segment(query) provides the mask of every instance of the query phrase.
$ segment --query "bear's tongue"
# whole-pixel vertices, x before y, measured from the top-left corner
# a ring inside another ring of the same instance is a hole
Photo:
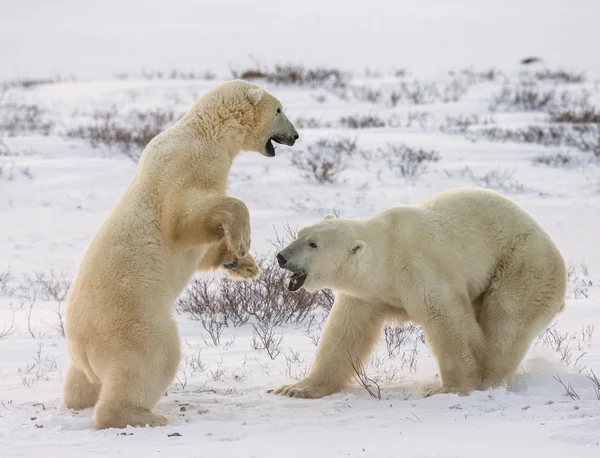
[[[300,271],[292,274],[289,277],[288,291],[295,291],[301,288],[305,280],[307,275],[304,271]]]

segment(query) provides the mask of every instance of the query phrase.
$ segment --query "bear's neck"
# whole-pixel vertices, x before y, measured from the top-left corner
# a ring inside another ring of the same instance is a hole
[[[248,130],[248,126],[244,126],[236,117],[233,113],[227,111],[223,109],[217,110],[192,110],[182,118],[180,122],[185,129],[189,131],[192,136],[201,140],[204,145],[214,149],[213,153],[218,153],[222,155],[221,159],[228,157],[230,164],[242,149]]]

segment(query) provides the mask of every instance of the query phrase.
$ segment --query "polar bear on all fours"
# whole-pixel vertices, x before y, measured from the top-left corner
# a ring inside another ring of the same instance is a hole
[[[353,372],[352,361],[365,361],[379,338],[383,323],[390,319],[400,322],[411,321],[423,327],[427,342],[438,363],[442,386],[427,393],[457,393],[463,395],[508,383],[515,373],[532,340],[563,309],[567,279],[565,263],[553,241],[531,216],[509,199],[492,191],[475,188],[461,188],[439,193],[416,204],[392,208],[365,219],[336,219],[330,216],[315,225],[300,230],[296,239],[277,255],[280,266],[292,272],[289,290],[332,288],[337,295],[318,347],[314,363],[307,377],[295,384],[279,387],[274,393],[293,397],[318,398],[340,391],[351,381]]]
[[[180,360],[180,342],[173,314],[173,303],[195,271],[225,267],[230,276],[237,279],[253,279],[260,273],[250,253],[249,212],[244,202],[226,195],[228,174],[233,160],[241,150],[255,151],[269,157],[276,155],[272,141],[293,146],[299,134],[283,113],[280,101],[258,86],[242,81],[230,81],[201,96],[189,112],[173,126],[153,139],[142,153],[134,179],[89,245],[69,293],[66,315],[66,335],[71,361],[63,386],[63,402],[70,408],[83,409],[95,406],[94,419],[96,428],[167,425],[168,419],[151,411],[174,379]]]

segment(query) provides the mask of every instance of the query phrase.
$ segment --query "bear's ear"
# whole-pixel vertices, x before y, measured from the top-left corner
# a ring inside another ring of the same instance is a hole
[[[364,241],[358,240],[352,244],[351,248],[350,253],[355,255],[363,252],[365,248],[366,244]]]
[[[264,93],[264,90],[260,88],[253,88],[248,90],[247,95],[247,96],[249,100],[253,105],[257,105],[260,101]]]
[[[332,220],[337,218],[335,216],[331,214],[327,214],[324,218],[324,220]]]

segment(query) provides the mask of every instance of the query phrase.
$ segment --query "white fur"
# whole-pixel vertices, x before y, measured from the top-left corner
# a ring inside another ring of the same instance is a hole
[[[511,378],[533,339],[563,307],[566,284],[566,270],[563,258],[546,232],[523,210],[509,199],[491,191],[474,188],[461,188],[437,194],[417,204],[393,208],[361,220],[339,220],[328,218],[299,232],[298,238],[281,252],[290,271],[307,271],[305,287],[310,290],[329,288],[337,291],[336,299],[318,347],[315,361],[308,376],[296,384],[280,387],[275,393],[291,396],[315,398],[338,392],[351,381],[353,372],[351,361],[358,359],[365,363],[386,320],[411,321],[423,326],[430,349],[437,358],[441,376],[441,387],[428,394],[452,392],[462,394],[503,384]]]
[[[265,154],[265,145],[274,132],[291,137],[298,135],[291,124],[281,124],[280,103],[272,96],[256,86],[242,81],[231,81],[203,95],[181,120],[151,141],[142,154],[135,177],[88,247],[69,294],[66,316],[66,333],[71,362],[63,387],[63,401],[68,407],[79,409],[95,406],[94,424],[100,428],[167,424],[167,418],[151,412],[174,378],[180,360],[180,343],[173,315],[173,302],[196,270],[214,269],[237,262],[237,267],[227,271],[235,279],[253,279],[260,271],[249,254],[250,242],[249,213],[243,202],[226,195],[227,180],[232,161],[241,150],[255,151]]]

